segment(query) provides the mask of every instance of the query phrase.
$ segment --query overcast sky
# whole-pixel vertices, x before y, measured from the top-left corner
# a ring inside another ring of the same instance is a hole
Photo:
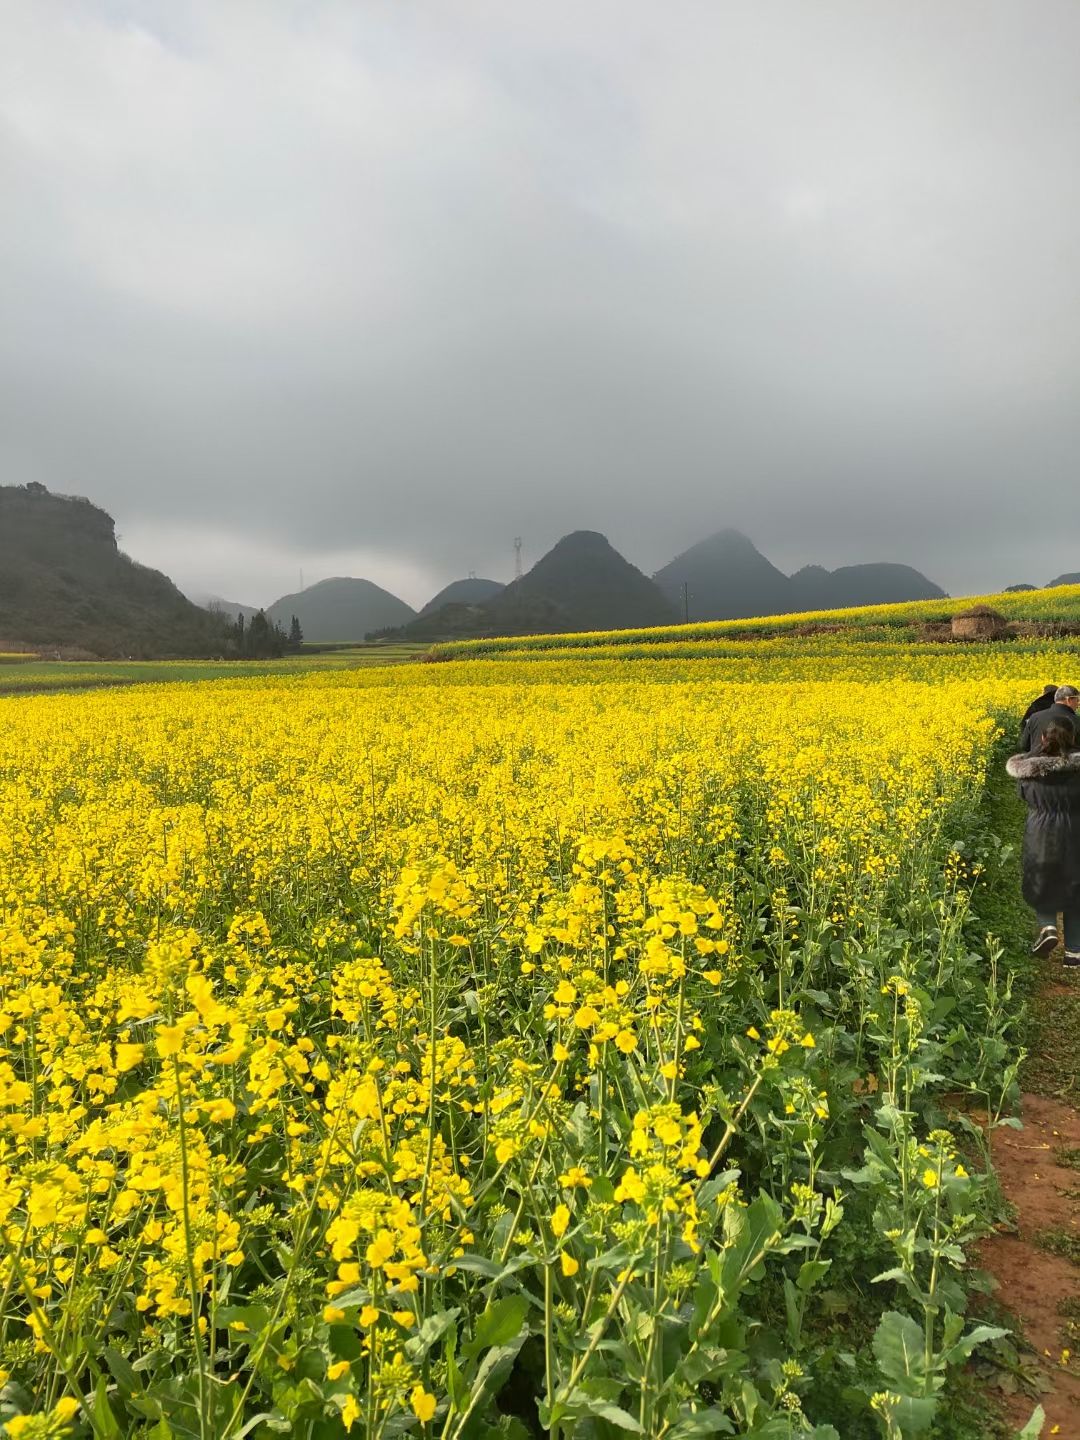
[[[647,573],[717,527],[740,526],[783,568],[880,559],[909,561],[956,594],[1080,569],[1080,7],[1075,0],[789,0],[147,0],[0,0],[0,480],[86,494],[115,515],[124,548],[188,588],[256,604],[331,574],[366,575],[419,604],[444,581],[469,572],[509,579],[517,534],[529,563],[571,528],[597,528]]]

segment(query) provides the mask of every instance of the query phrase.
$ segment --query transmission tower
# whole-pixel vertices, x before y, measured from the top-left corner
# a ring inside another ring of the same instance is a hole
[[[519,536],[514,539],[513,543],[515,555],[515,579],[520,579],[523,573],[522,566],[522,552],[523,542],[522,537]]]

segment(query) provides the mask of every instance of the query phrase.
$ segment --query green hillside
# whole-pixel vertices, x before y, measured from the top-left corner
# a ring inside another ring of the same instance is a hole
[[[112,517],[83,498],[53,494],[37,484],[24,487],[0,487],[0,650],[29,646],[43,650],[76,649],[104,657],[124,656],[138,658],[210,655],[221,651],[223,640],[223,621],[190,602],[163,573],[140,565],[118,550]]]
[[[505,588],[503,582],[477,577],[469,577],[451,582],[430,599],[418,612],[418,618],[423,618],[433,615],[447,605],[474,606],[481,605],[491,600]]]
[[[362,641],[370,633],[407,624],[416,614],[412,607],[367,579],[347,577],[333,577],[281,598],[265,609],[267,618],[288,633],[293,615],[298,618],[306,641],[322,643]]]

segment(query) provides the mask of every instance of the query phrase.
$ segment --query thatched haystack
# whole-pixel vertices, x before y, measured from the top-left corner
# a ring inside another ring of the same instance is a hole
[[[1004,616],[986,605],[977,605],[952,617],[951,624],[952,638],[970,640],[1002,639],[1007,633],[1007,622]]]

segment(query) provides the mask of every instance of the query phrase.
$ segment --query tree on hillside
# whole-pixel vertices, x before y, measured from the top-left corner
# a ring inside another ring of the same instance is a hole
[[[235,624],[228,627],[229,649],[236,658],[251,658],[256,659],[279,658],[284,654],[289,642],[281,627],[271,622],[261,609],[245,627],[244,615],[239,613]]]
[[[290,650],[299,651],[303,643],[303,632],[298,618],[294,613],[291,618],[291,622],[288,639],[288,645]]]

